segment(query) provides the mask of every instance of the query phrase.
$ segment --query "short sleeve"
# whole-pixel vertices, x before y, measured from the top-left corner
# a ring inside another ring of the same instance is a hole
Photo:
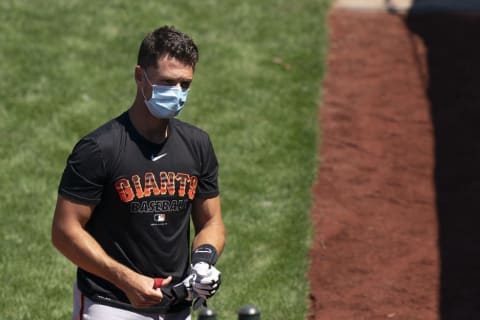
[[[66,166],[61,179],[58,192],[63,196],[67,198],[81,203],[90,204],[97,204],[101,201],[104,184],[106,180],[106,175],[105,164],[98,144],[92,138],[82,138],[77,144],[68,158]]]
[[[204,143],[202,153],[202,160],[201,175],[199,178],[197,190],[196,195],[200,198],[213,198],[219,194],[218,181],[218,162],[214,150],[213,146],[208,136]]]

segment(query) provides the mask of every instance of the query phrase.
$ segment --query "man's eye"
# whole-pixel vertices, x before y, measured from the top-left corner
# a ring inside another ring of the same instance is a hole
[[[163,84],[169,86],[173,86],[177,85],[177,82],[173,80],[165,80],[164,79]]]
[[[183,89],[188,89],[191,83],[190,81],[182,81],[180,84]]]

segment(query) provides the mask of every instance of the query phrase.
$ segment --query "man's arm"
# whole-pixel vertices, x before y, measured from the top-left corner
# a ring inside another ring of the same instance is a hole
[[[219,257],[222,252],[225,244],[226,233],[221,213],[220,197],[218,196],[213,198],[207,199],[196,198],[193,202],[192,213],[192,219],[195,229],[195,237],[193,243],[193,250],[203,244],[209,244],[214,246]]]
[[[133,306],[138,308],[150,306],[159,303],[163,297],[161,291],[153,289],[154,279],[139,274],[119,263],[108,255],[99,244],[84,228],[93,213],[94,205],[86,205],[73,202],[59,195],[57,201],[52,227],[52,243],[59,251],[75,264],[81,268],[110,282],[122,290],[127,296]],[[162,283],[166,286],[171,280],[171,276]]]

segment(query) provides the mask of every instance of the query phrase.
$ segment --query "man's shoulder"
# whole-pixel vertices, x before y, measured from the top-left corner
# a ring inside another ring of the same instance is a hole
[[[104,141],[108,141],[121,134],[121,132],[125,131],[128,119],[126,113],[122,113],[122,114],[104,123],[84,136],[83,139],[89,139],[94,140],[98,143]]]
[[[187,122],[185,122],[176,118],[175,118],[170,121],[172,121],[176,131],[183,135],[187,136],[191,138],[208,138],[208,133],[203,129],[197,126]]]
[[[126,139],[126,135],[128,123],[128,117],[126,112],[106,122],[81,138],[78,144],[85,144],[95,146],[104,156],[109,155],[115,156],[117,154],[120,147]]]

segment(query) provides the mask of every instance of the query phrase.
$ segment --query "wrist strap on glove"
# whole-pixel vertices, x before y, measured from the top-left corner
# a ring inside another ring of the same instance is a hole
[[[154,289],[160,288],[164,297],[165,297],[172,301],[181,301],[185,300],[188,296],[188,292],[186,287],[184,283],[179,283],[173,286],[174,287],[170,286],[163,287],[161,286],[163,279],[161,278],[154,278],[155,282],[154,287]]]
[[[203,244],[198,247],[192,252],[191,261],[192,265],[196,265],[194,264],[201,262],[205,262],[209,264],[210,265],[214,265],[217,261],[217,251],[213,245],[207,244]]]

